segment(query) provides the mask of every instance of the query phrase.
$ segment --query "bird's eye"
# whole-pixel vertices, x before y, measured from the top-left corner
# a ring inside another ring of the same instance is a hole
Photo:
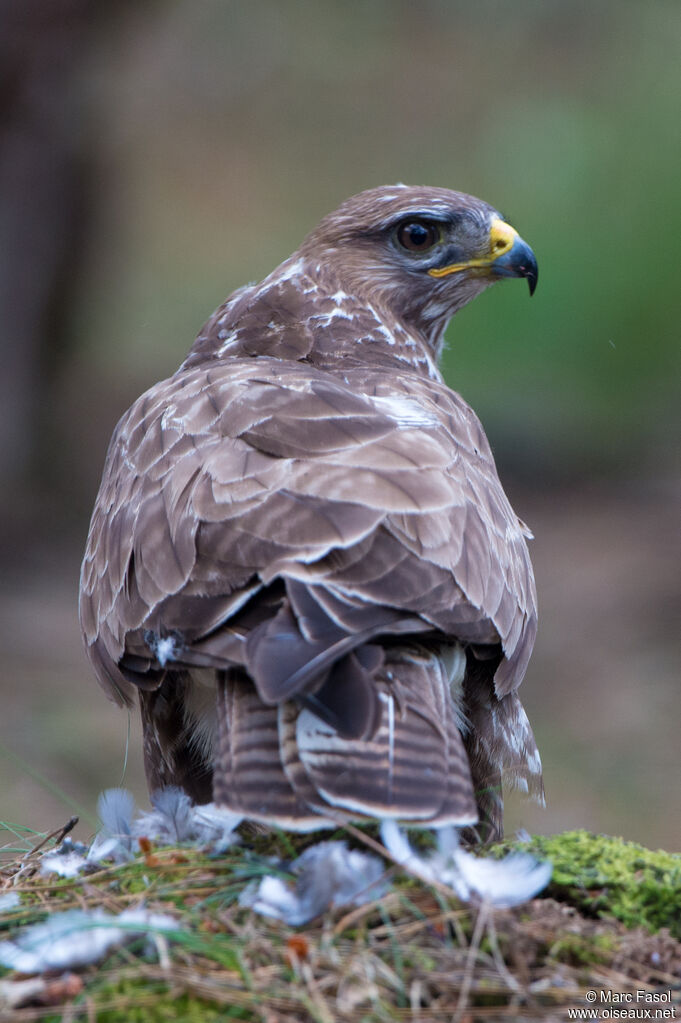
[[[396,238],[401,247],[411,252],[419,253],[428,251],[439,240],[439,229],[431,222],[414,220],[402,223],[397,229]]]

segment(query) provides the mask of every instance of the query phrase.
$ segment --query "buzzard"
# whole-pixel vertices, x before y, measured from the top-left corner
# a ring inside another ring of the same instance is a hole
[[[85,644],[99,682],[112,699],[129,704],[139,699],[149,789],[176,784],[198,802],[213,801],[251,819],[305,832],[345,819],[390,818],[431,826],[476,824],[489,836],[502,832],[501,774],[542,798],[541,766],[532,731],[517,694],[537,632],[535,586],[525,538],[531,536],[506,499],[481,423],[467,404],[445,384],[437,366],[446,324],[459,309],[500,277],[525,277],[534,292],[538,267],[531,249],[489,204],[449,189],[399,186],[371,189],[347,200],[312,231],[297,251],[260,283],[237,289],[207,321],[178,371],[143,394],[124,415],[113,433],[92,518],[81,575],[80,617]]]

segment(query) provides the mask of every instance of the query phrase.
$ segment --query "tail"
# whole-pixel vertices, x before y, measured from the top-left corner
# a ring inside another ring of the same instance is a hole
[[[449,822],[462,827],[476,822],[478,815],[468,758],[462,734],[461,685],[466,660],[459,645],[432,648],[414,643],[385,646],[383,664],[374,677],[379,709],[376,727],[368,737],[345,737],[298,700],[286,700],[275,706],[263,704],[250,680],[242,671],[223,672],[218,695],[219,738],[214,777],[214,801],[242,815],[293,830],[313,830],[345,819],[392,818],[436,827]]]

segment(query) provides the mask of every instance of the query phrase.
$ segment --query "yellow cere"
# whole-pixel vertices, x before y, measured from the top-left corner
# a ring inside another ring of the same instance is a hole
[[[428,270],[429,275],[438,278],[444,277],[461,270],[476,267],[488,266],[511,249],[518,236],[514,228],[497,217],[491,223],[489,238],[489,254],[485,256],[466,261]]]

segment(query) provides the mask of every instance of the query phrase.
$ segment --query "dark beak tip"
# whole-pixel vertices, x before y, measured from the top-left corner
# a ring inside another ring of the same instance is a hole
[[[498,276],[523,278],[527,280],[531,297],[536,289],[538,278],[538,268],[536,258],[531,248],[522,239],[518,238],[512,248],[494,261],[493,266]]]
[[[518,264],[518,271],[519,275],[523,276],[527,279],[530,295],[531,297],[536,290],[538,279],[538,268],[536,259],[532,251],[529,246],[525,246],[525,258]]]

